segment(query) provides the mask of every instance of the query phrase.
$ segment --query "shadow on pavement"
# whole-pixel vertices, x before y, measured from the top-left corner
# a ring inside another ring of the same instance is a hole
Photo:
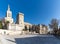
[[[56,36],[50,37],[46,37],[34,36],[36,37],[32,37],[22,38],[15,38],[16,44],[60,44],[60,40],[55,37]]]
[[[15,41],[9,39],[5,39],[11,42],[16,43]]]
[[[54,35],[56,38],[60,40],[60,36],[58,35]]]

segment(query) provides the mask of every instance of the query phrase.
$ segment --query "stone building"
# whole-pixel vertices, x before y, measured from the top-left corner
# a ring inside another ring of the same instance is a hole
[[[12,24],[10,23],[9,23],[7,28],[10,30],[18,30],[22,31],[24,28],[24,15],[21,13],[18,14],[17,22]]]
[[[6,14],[5,21],[9,21],[9,23],[13,23],[12,12],[11,10],[10,12],[10,6],[8,4],[8,9]]]
[[[39,27],[40,27],[39,30],[40,28],[39,33],[42,34],[47,34],[48,32],[48,27],[46,25],[40,24]]]
[[[18,13],[17,18],[17,22],[15,24],[12,17],[12,11],[10,11],[10,6],[8,4],[8,8],[7,13],[5,19],[5,21],[9,21],[9,25],[8,23],[7,28],[9,30],[23,30],[24,28],[24,14],[20,12]]]
[[[32,24],[25,22],[24,21],[24,14],[20,12],[17,14],[16,23],[14,23],[12,16],[12,11],[10,11],[10,6],[8,4],[8,8],[7,13],[5,19],[5,21],[9,21],[9,25],[8,23],[7,28],[9,30],[20,30],[20,31],[26,28],[25,27],[26,25],[28,30],[30,25],[31,27],[32,25]]]
[[[16,24],[20,24],[18,25],[22,28],[20,29],[24,29],[24,14],[19,12],[17,16],[17,19]]]
[[[32,28],[32,24],[25,22],[24,21],[24,26],[26,26],[29,31],[29,29],[31,26]]]
[[[5,18],[5,22],[8,21],[9,21],[9,25],[8,23],[7,28],[9,30],[13,30],[22,32],[23,29],[25,29],[25,25],[29,31],[30,30],[32,29],[32,24],[25,22],[24,21],[24,14],[20,12],[17,14],[16,24],[15,22],[14,24],[14,21],[12,17],[12,11],[10,11],[10,6],[8,4],[8,8],[7,13]],[[47,34],[48,31],[48,27],[44,25],[39,25],[39,33],[42,34]],[[33,29],[35,29],[34,27]]]

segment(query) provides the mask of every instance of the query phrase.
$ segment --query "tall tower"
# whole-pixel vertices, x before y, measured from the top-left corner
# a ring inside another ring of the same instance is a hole
[[[10,21],[8,22],[13,23],[12,12],[11,10],[10,12],[10,6],[8,5],[7,13],[6,14],[5,21]]]
[[[12,12],[10,10],[10,6],[8,4],[8,8],[6,17],[12,18]]]
[[[20,29],[24,29],[24,14],[19,12],[17,16],[17,20],[16,23],[20,25],[19,26],[22,28]]]

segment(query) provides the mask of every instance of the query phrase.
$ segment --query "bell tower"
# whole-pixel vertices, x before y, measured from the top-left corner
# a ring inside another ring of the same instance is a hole
[[[20,25],[19,26],[22,28],[20,29],[24,29],[24,14],[20,12],[19,12],[17,16],[17,20],[16,23]]]
[[[8,4],[8,8],[6,17],[12,18],[12,12],[10,10],[10,6]]]
[[[10,9],[10,5],[8,5],[7,13],[6,14],[5,21],[9,21],[9,23],[13,23],[12,12]]]

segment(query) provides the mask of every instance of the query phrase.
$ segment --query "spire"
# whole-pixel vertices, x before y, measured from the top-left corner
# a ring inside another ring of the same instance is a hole
[[[8,3],[8,9],[10,12],[10,5]]]

